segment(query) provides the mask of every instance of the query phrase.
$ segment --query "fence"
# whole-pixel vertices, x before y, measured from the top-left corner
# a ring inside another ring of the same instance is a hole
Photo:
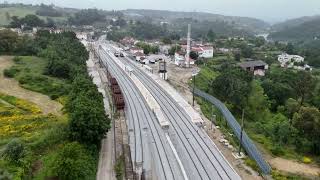
[[[228,109],[221,101],[214,97],[198,89],[195,89],[195,94],[205,99],[217,107],[221,112],[225,118],[228,124],[233,131],[237,138],[240,140],[241,132],[241,127],[235,118]],[[270,174],[271,172],[271,168],[267,162],[264,159],[254,144],[244,131],[243,133],[242,138],[242,145],[246,151],[249,156],[256,161],[257,164],[261,170],[264,174]]]

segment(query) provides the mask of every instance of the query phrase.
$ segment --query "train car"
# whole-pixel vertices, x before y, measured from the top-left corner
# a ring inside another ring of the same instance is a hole
[[[107,71],[107,76],[109,84],[108,84],[111,91],[112,96],[115,107],[116,105],[117,110],[121,110],[124,109],[125,105],[125,103],[123,95],[121,91],[121,89],[116,79],[108,72]]]
[[[121,90],[119,86],[117,85],[115,85],[111,87],[111,90],[113,94],[121,94]]]
[[[112,77],[112,78],[109,79],[110,88],[111,87],[115,85],[118,85],[118,83],[116,79]]]
[[[124,109],[125,105],[125,102],[122,94],[113,94],[113,98],[115,105],[118,111],[119,110]]]

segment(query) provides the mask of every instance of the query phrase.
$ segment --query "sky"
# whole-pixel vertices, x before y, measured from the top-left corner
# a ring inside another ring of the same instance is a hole
[[[52,3],[59,6],[78,8],[94,8],[109,10],[121,10],[130,8],[133,9],[151,9],[164,10],[200,12],[208,12],[217,14],[237,16],[255,17],[266,21],[272,23],[278,22],[297,17],[316,15],[320,14],[320,0],[5,0],[10,3],[13,2],[38,4],[43,3],[48,4]]]

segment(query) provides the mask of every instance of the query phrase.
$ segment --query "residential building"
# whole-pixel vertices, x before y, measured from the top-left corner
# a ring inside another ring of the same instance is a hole
[[[279,54],[278,59],[279,63],[280,61],[281,67],[293,67],[294,65],[294,63],[300,63],[304,62],[304,58],[298,55],[291,55],[284,53],[280,55]]]
[[[196,47],[192,47],[192,49],[190,50],[197,52],[199,56],[199,58],[211,58],[213,57],[214,49],[212,46],[198,46]]]
[[[184,52],[183,52],[179,51],[181,52],[176,52],[175,55],[175,59],[174,57],[175,63],[178,67],[179,66],[185,66],[186,64],[186,55],[188,55]],[[195,64],[195,60],[194,60],[190,58],[189,61],[190,59],[190,65],[194,65]]]
[[[145,54],[140,52],[135,52],[137,53],[133,53],[134,58],[135,56],[136,61],[139,61],[140,62],[146,59],[146,58]]]
[[[159,48],[160,53],[168,55],[170,50],[172,46],[173,45],[160,45]]]
[[[291,55],[284,53],[278,56],[278,60],[280,63],[281,67],[286,68],[292,68],[297,70],[301,70],[312,71],[312,67],[307,64],[304,62],[304,58],[298,55]]]
[[[134,54],[139,52],[140,53],[144,54],[144,50],[142,48],[136,47],[132,47],[130,50],[131,53]]]
[[[123,38],[121,41],[120,39],[120,43],[126,46],[133,45],[135,45],[133,44],[137,41],[133,38],[131,37],[127,37]]]
[[[255,75],[253,76],[265,76],[266,69],[267,70],[269,69],[268,64],[267,64],[264,62],[260,60],[256,60],[258,61],[248,61],[240,63],[239,66],[243,69],[251,72]]]

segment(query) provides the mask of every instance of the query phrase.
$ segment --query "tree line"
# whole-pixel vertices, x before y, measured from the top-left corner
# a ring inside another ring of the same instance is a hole
[[[204,90],[215,96],[225,102],[230,109],[237,117],[241,117],[242,110],[245,109],[246,129],[255,134],[260,134],[271,140],[272,144],[271,150],[274,155],[282,155],[286,152],[286,148],[291,147],[297,152],[307,154],[320,155],[320,128],[320,96],[319,79],[314,75],[309,72],[292,70],[288,69],[283,69],[275,67],[268,71],[265,77],[261,78],[254,78],[252,74],[232,64],[223,64],[219,66],[213,65],[209,63],[209,68],[219,72],[219,75],[211,80]]]
[[[68,126],[65,133],[67,134],[67,142],[57,153],[50,164],[50,175],[59,177],[61,179],[87,179],[93,176],[96,170],[97,164],[95,164],[97,160],[101,141],[110,127],[110,119],[105,113],[102,94],[98,92],[97,88],[93,83],[87,72],[86,62],[89,57],[88,52],[82,43],[80,43],[73,32],[64,32],[60,34],[52,34],[48,31],[38,31],[35,38],[19,37],[16,33],[6,30],[0,31],[0,54],[15,54],[42,57],[48,61],[44,73],[49,76],[63,79],[70,84],[70,88],[66,91],[67,101],[64,110],[68,117]],[[14,147],[20,146],[21,143],[14,143]]]

